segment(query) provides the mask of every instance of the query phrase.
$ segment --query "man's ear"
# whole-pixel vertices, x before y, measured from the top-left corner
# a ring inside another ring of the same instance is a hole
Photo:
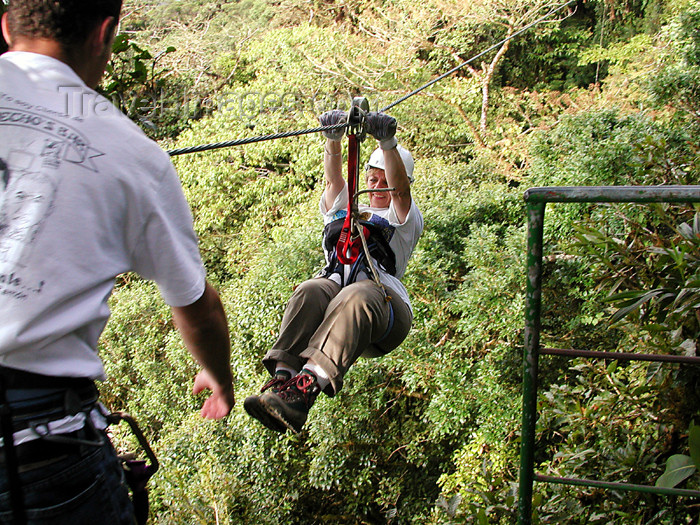
[[[107,17],[92,30],[89,40],[92,54],[98,56],[103,54],[107,45],[111,48],[115,30],[116,32],[117,20],[113,17]]]
[[[9,30],[8,17],[8,13],[4,12],[2,16],[0,23],[2,30],[2,34],[5,41],[10,48],[11,46],[11,40]]]

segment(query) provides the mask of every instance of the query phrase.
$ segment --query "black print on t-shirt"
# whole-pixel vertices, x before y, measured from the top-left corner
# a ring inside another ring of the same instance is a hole
[[[33,155],[19,151],[11,151],[8,159],[3,159],[0,168],[3,172],[0,196],[0,270],[24,267],[33,250],[34,241],[54,207],[57,185],[51,177],[39,171],[33,170]]]
[[[34,253],[36,242],[54,208],[60,179],[58,170],[67,166],[76,167],[70,171],[91,176],[99,171],[93,159],[104,155],[90,146],[89,140],[72,126],[65,123],[62,119],[22,109],[0,107],[0,131],[6,139],[0,140],[0,295],[26,300],[28,295],[41,293],[46,281],[29,282],[22,275]]]
[[[18,299],[25,299],[28,293],[40,293],[45,283],[43,280],[37,285],[27,285],[15,271],[5,272],[5,268],[20,268],[30,253],[34,239],[52,208],[55,194],[55,187],[48,178],[40,174],[24,173],[14,174],[6,160],[0,157],[0,270],[0,294],[13,296]]]
[[[26,110],[0,107],[0,126],[15,126],[33,130],[42,134],[46,142],[44,145],[46,149],[41,153],[42,157],[46,154],[45,161],[47,166],[56,168],[60,166],[61,162],[68,162],[94,172],[99,172],[93,160],[105,154],[90,147],[90,141],[73,127],[59,120]]]

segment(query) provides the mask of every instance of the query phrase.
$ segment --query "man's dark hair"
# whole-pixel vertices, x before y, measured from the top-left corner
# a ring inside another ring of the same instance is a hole
[[[118,20],[123,0],[10,0],[8,8],[8,23],[10,34],[14,37],[45,38],[57,41],[65,48],[69,48],[76,44],[84,42],[90,32],[96,24],[108,17],[113,17]]]

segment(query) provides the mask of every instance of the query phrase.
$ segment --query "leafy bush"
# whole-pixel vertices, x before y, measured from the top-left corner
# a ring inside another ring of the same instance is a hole
[[[201,421],[189,389],[196,370],[153,286],[127,275],[120,279],[111,303],[113,314],[100,346],[110,379],[102,387],[109,407],[129,409],[145,426],[163,466],[152,482],[153,523],[501,523],[514,523],[519,445],[525,222],[522,186],[688,183],[698,180],[697,141],[687,123],[695,117],[668,106],[655,112],[632,111],[628,98],[602,110],[616,86],[602,83],[602,92],[535,92],[533,82],[549,83],[542,66],[524,59],[542,51],[570,59],[589,42],[584,23],[524,41],[500,78],[511,79],[534,66],[532,76],[522,79],[533,92],[505,89],[493,93],[493,144],[473,145],[469,120],[478,101],[465,75],[450,80],[391,110],[398,119],[400,140],[411,148],[417,161],[413,193],[427,224],[404,280],[414,303],[414,329],[401,347],[382,359],[360,360],[348,374],[346,386],[335,398],[319,398],[302,434],[280,436],[262,428],[238,407],[224,422]],[[211,105],[166,147],[193,145],[315,126],[318,112],[363,93],[377,106],[394,100],[456,58],[435,46],[435,35],[450,36],[449,6],[399,1],[390,4],[289,2],[284,14],[272,13],[260,2],[166,4],[200,48],[191,57],[220,55],[202,67],[222,91],[211,91]],[[321,266],[319,200],[322,191],[321,138],[304,136],[174,158],[193,214],[209,276],[221,292],[232,336],[232,358],[238,400],[257,392],[267,377],[259,361],[274,340],[291,288]],[[692,274],[695,240],[672,234],[689,216],[672,213],[667,221],[658,209],[554,206],[548,209],[544,283],[543,342],[605,350],[648,351],[664,343],[670,352],[692,336],[692,306],[662,318],[676,329],[649,335],[631,314],[612,327],[605,321],[613,311],[604,298],[621,276],[640,275],[636,291],[681,284],[692,291]],[[697,406],[694,374],[683,369],[577,361],[570,366],[543,358],[537,467],[555,473],[645,482],[662,477],[670,457],[692,453],[686,433]],[[537,485],[535,520],[544,523],[680,523],[692,518],[693,507],[675,506],[662,498]],[[617,35],[640,22],[629,13],[650,13],[659,3],[614,2],[594,3],[615,19]],[[552,82],[575,83],[590,73],[590,63],[557,72]],[[161,59],[169,65],[185,59],[180,45]],[[693,31],[671,33],[691,49]],[[599,232],[598,245],[581,246],[577,234],[594,237]],[[115,429],[119,448],[132,448],[131,439]],[[656,319],[660,309],[650,300],[643,311]],[[626,50],[610,49],[611,73],[620,74],[613,56]],[[464,42],[481,38],[461,31],[451,37]],[[166,45],[186,36],[171,27]],[[256,18],[245,34],[246,6]],[[229,41],[207,40],[206,28]],[[651,107],[638,91],[633,103]],[[363,144],[363,157],[369,156],[373,142]],[[697,476],[689,476],[685,486],[697,486]],[[650,36],[643,49],[656,49]],[[678,105],[677,97],[657,99]],[[680,58],[666,57],[669,68]]]

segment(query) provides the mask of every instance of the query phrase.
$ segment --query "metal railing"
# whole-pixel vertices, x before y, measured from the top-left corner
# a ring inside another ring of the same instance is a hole
[[[700,357],[694,357],[562,349],[540,348],[543,239],[545,205],[551,203],[700,203],[700,186],[636,186],[592,187],[545,187],[528,189],[523,196],[527,204],[528,222],[527,249],[527,285],[526,289],[523,393],[518,513],[518,525],[530,525],[532,518],[532,501],[534,481],[580,486],[684,496],[700,496],[700,491],[599,481],[587,479],[561,478],[537,474],[534,470],[535,440],[537,413],[538,368],[540,355],[553,355],[624,360],[640,360],[679,363],[700,364]]]

